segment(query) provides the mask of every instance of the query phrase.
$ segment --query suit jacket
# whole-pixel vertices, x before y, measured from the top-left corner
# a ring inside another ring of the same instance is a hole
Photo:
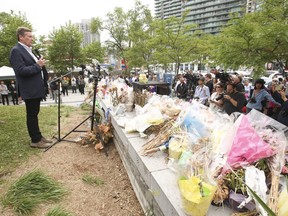
[[[45,98],[45,86],[44,81],[41,74],[41,67],[36,63],[34,59],[22,45],[18,43],[18,44],[14,46],[11,50],[9,59],[12,67],[15,73],[16,78],[16,82],[18,93],[18,95],[22,97],[22,99],[26,99]]]

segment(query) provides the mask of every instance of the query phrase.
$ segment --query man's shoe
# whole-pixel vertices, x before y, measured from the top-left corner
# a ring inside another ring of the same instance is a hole
[[[42,137],[41,140],[42,141],[45,143],[53,143],[53,141],[49,140],[45,139],[47,138]]]
[[[35,148],[41,148],[39,149],[47,148],[51,146],[52,145],[41,140],[39,142],[35,143],[32,142],[30,145],[30,147]]]

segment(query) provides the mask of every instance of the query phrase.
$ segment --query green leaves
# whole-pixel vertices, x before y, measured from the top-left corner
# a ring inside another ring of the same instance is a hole
[[[48,37],[54,42],[48,47],[49,59],[56,70],[66,73],[68,68],[74,68],[75,65],[80,65],[83,61],[83,57],[81,51],[81,44],[83,35],[79,31],[77,27],[70,22],[65,25],[66,26],[61,26],[59,30],[54,30]]]
[[[104,184],[104,181],[100,179],[89,174],[85,174],[82,178],[82,181],[90,185],[94,185],[98,186]]]
[[[49,176],[45,175],[42,171],[37,170],[28,173],[24,175],[14,182],[10,187],[7,192],[3,197],[2,202],[5,207],[10,206],[19,214],[29,214],[41,203],[49,201],[59,201],[67,191],[63,188]]]
[[[9,60],[9,56],[11,48],[17,43],[16,31],[19,26],[25,26],[32,29],[32,28],[31,24],[27,21],[26,17],[19,12],[17,13],[19,14],[15,14],[13,10],[9,13],[5,13],[5,12],[0,13],[0,27],[1,25],[0,32],[0,39],[1,37],[0,44],[0,67],[3,66],[8,66],[10,65]]]
[[[253,13],[247,14],[242,18],[235,18],[229,21],[227,27],[223,29],[223,32],[217,36],[215,41],[218,52],[213,54],[212,57],[220,64],[227,68],[237,68],[240,66],[253,67],[257,77],[263,73],[265,63],[270,62],[281,62],[285,64],[288,58],[288,39],[287,41],[288,29],[287,25],[288,19],[288,9],[287,0],[283,1],[284,0],[278,1],[264,0],[260,10]]]
[[[265,204],[267,203],[264,203],[262,199],[244,182],[244,183],[248,189],[250,193],[251,193],[253,197],[263,208],[268,214],[270,216],[276,216],[276,214]]]

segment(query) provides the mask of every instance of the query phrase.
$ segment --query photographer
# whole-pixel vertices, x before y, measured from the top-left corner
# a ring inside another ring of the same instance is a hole
[[[279,106],[281,106],[281,104],[275,101],[271,95],[265,90],[265,85],[264,87],[265,82],[263,79],[259,79],[255,81],[253,94],[252,95],[246,106],[246,113],[248,113],[253,109],[255,109],[261,112],[263,111],[263,107],[262,102],[265,100],[270,101]]]
[[[193,94],[195,91],[195,89],[198,83],[198,81],[200,77],[198,75],[194,75],[191,71],[188,71],[184,76],[184,77],[186,80],[187,85],[188,89],[188,95],[193,95]]]
[[[224,95],[223,104],[223,108],[225,112],[229,115],[230,115],[234,112],[239,112],[241,113],[246,101],[245,95],[243,93],[237,92],[236,87],[233,83],[227,83],[226,88],[226,94]]]
[[[222,82],[220,83],[224,86],[224,90],[226,88],[226,84],[232,81],[231,80],[230,74],[226,73],[225,73],[222,69],[220,73],[218,70],[214,69],[212,69],[211,72],[212,73],[215,75],[215,80],[216,78],[217,82]]]
[[[237,92],[240,92],[245,93],[245,88],[243,84],[242,83],[242,76],[237,74],[233,76],[233,83],[235,86]]]

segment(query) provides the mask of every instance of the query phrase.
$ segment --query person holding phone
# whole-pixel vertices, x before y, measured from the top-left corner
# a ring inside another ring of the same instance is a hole
[[[261,112],[263,112],[263,101],[270,101],[277,105],[277,106],[281,106],[281,104],[275,101],[273,97],[265,90],[265,85],[264,87],[265,82],[263,79],[259,79],[257,80],[256,80],[254,85],[254,89],[253,93],[246,106],[246,113],[248,113],[253,109],[255,109]]]

